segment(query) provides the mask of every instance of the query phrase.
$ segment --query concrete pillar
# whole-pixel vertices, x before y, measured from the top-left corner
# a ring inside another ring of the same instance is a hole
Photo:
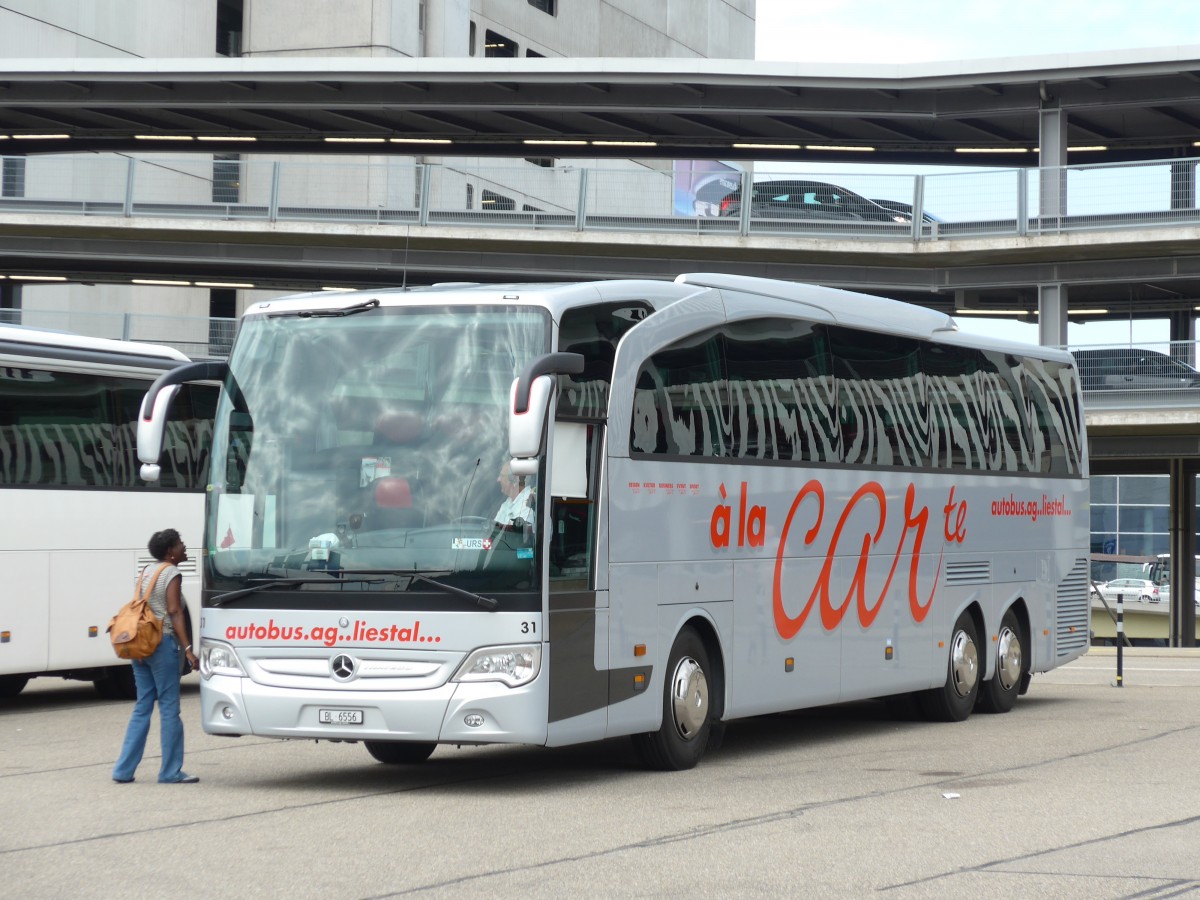
[[[1196,331],[1196,321],[1194,311],[1189,308],[1173,311],[1168,314],[1169,328],[1169,338],[1171,342],[1170,355],[1179,360],[1194,367],[1196,363],[1196,349],[1195,345]]]
[[[1039,342],[1042,346],[1055,347],[1065,347],[1067,343],[1067,326],[1068,290],[1065,284],[1038,284],[1039,321],[1038,319]]]
[[[1039,161],[1040,173],[1039,216],[1046,218],[1067,215],[1067,184],[1065,171],[1060,168],[1067,165],[1067,117],[1065,111],[1055,108],[1043,108],[1039,114],[1039,130],[1040,150]]]
[[[1170,620],[1169,643],[1172,647],[1196,647],[1195,631],[1196,623],[1195,589],[1196,521],[1195,508],[1196,496],[1195,483],[1197,468],[1191,460],[1172,459],[1170,463],[1170,530],[1169,535],[1170,557]]]
[[[429,57],[468,57],[470,53],[469,41],[470,31],[470,0],[424,0],[424,40],[423,55]]]

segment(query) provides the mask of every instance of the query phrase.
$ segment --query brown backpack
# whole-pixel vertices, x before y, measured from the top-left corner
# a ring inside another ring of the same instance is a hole
[[[134,597],[120,609],[107,627],[115,654],[121,659],[146,659],[155,652],[162,638],[163,621],[155,615],[148,602],[160,575],[170,564],[165,562],[155,572],[146,591],[140,592],[135,588]]]

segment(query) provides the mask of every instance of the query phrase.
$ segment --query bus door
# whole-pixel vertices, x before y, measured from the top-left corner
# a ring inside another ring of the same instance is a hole
[[[599,423],[555,422],[551,451],[548,533],[546,541],[548,570],[548,599],[547,632],[549,663],[549,741],[551,745],[605,736],[609,698],[608,645],[608,591],[596,590],[598,526],[597,490],[602,449],[603,428]]]

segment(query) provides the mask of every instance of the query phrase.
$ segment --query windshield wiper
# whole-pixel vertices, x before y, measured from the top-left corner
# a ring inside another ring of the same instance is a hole
[[[385,574],[400,577],[407,577],[414,581],[423,582],[449,593],[473,600],[478,606],[489,611],[493,611],[499,607],[499,601],[462,588],[457,587],[429,577],[429,574],[449,574],[448,570],[428,570],[428,574],[417,570],[379,570],[371,569],[357,570],[347,569],[342,571],[348,574]]]
[[[296,577],[263,581],[257,584],[244,588],[220,594],[210,600],[207,605],[214,607],[222,606],[237,599],[268,589],[302,584],[315,583],[331,585],[353,583],[381,583],[385,579],[355,578],[349,578],[311,577]]]
[[[269,318],[286,317],[298,317],[302,318],[323,317],[342,317],[363,312],[379,307],[381,302],[377,299],[371,299],[355,304],[338,308],[316,309],[293,311],[270,314]]]
[[[419,573],[410,573],[413,579],[422,582],[429,584],[449,593],[472,599],[482,608],[492,612],[499,607],[499,603],[496,599],[487,597],[428,577]]]

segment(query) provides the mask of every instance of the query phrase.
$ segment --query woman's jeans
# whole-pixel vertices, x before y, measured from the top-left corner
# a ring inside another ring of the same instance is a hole
[[[112,774],[113,779],[119,781],[132,781],[136,769],[142,758],[150,726],[154,703],[158,702],[161,727],[162,762],[157,781],[167,783],[180,781],[185,776],[182,771],[184,732],[180,711],[180,649],[174,635],[164,635],[158,647],[148,659],[132,661],[137,692],[137,697],[121,751]]]

